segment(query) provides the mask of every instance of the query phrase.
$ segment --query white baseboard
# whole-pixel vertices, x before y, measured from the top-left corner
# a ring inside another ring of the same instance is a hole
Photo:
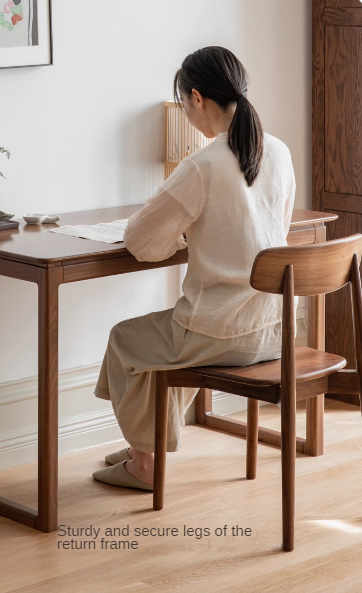
[[[59,372],[59,453],[62,454],[122,439],[122,434],[116,420],[110,403],[96,398],[93,393],[100,369],[100,363]],[[37,376],[16,381],[0,384],[0,468],[8,467],[37,460]]]
[[[59,373],[59,383],[58,385],[59,393],[76,389],[82,387],[94,386],[98,377],[100,369],[100,363],[94,363],[94,364],[61,371]],[[31,377],[8,382],[0,383],[0,406],[37,398],[37,392],[38,384],[37,377]]]
[[[123,439],[110,403],[96,398],[93,393],[100,369],[100,362],[86,366],[59,372],[59,453],[64,454],[69,452]],[[37,459],[37,377],[28,378],[0,384],[0,469],[30,462]],[[213,396],[213,411],[220,416],[246,409],[246,398],[214,391]],[[298,317],[298,342],[301,346],[305,341],[306,333],[303,314]],[[195,422],[195,405],[193,404],[187,412],[185,420],[187,424]]]
[[[105,410],[95,413],[85,414],[82,416],[73,416],[66,420],[59,423],[59,454],[62,454],[114,441],[122,440],[122,434],[112,411]],[[8,431],[1,435],[0,440],[0,469],[30,462],[37,459],[38,440],[36,426],[28,429]]]

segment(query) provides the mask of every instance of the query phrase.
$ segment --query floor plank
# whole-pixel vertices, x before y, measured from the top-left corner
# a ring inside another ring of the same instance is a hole
[[[245,441],[237,437],[192,425],[182,427],[182,449],[167,457],[166,506],[160,513],[152,511],[152,494],[101,485],[91,479],[93,470],[104,466],[103,456],[117,448],[117,442],[60,457],[60,503],[59,524],[76,528],[92,526],[104,534],[106,527],[129,527],[130,537],[116,537],[107,539],[138,541],[138,550],[102,550],[96,541],[97,549],[66,550],[57,548],[57,542],[66,539],[56,533],[43,534],[5,519],[0,519],[0,559],[1,593],[97,593],[101,592],[151,593],[167,591],[222,593],[244,590],[250,593],[341,593],[360,593],[362,578],[362,518],[361,503],[362,481],[362,425],[359,412],[351,406],[327,400],[325,419],[325,456],[315,458],[297,455],[296,549],[291,553],[281,552],[281,485],[280,450],[260,444],[257,480],[245,480]],[[0,471],[0,494],[32,507],[36,504],[36,463]],[[179,530],[178,537],[135,537],[134,528],[173,527]],[[260,424],[278,430],[280,415],[277,406],[263,406],[260,410]],[[305,409],[298,403],[298,434],[305,435]],[[253,530],[250,536],[232,537],[231,528],[236,525]],[[184,526],[189,529],[210,529],[210,536],[198,531],[184,536]],[[214,530],[225,526],[227,535],[216,536]],[[236,413],[234,417],[245,420],[245,413]],[[89,537],[73,537],[78,544]]]

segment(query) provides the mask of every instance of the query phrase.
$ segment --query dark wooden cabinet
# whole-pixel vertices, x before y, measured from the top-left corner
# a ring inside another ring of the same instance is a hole
[[[313,0],[313,174],[313,209],[337,213],[340,218],[327,226],[327,239],[333,239],[362,232],[362,2],[358,0]],[[350,316],[350,290],[349,286],[326,297],[326,350],[344,356],[348,362],[348,368],[355,368],[355,358],[352,323]],[[351,396],[346,400],[345,396],[337,398],[358,404],[358,397]]]
[[[361,5],[361,0],[326,0],[325,3],[325,7],[329,7],[346,8],[360,7]]]

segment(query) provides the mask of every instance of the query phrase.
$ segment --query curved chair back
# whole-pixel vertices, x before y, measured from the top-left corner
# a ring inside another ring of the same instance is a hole
[[[293,265],[294,287],[294,294],[301,296],[311,296],[329,293],[339,289],[349,282],[353,255],[356,253],[360,264],[362,252],[362,234],[358,234],[337,240],[299,246],[290,246],[271,248],[261,251],[257,256],[254,262],[250,279],[251,286],[259,291],[277,294],[283,294],[285,268],[289,265]]]

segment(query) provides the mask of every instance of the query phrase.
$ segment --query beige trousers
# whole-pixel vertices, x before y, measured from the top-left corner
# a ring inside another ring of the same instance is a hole
[[[154,452],[155,371],[202,365],[241,366],[281,357],[281,322],[248,335],[230,339],[217,339],[187,330],[175,322],[172,318],[173,308],[124,321],[112,327],[108,344],[95,390],[95,395],[101,399],[111,400],[114,412],[124,437],[133,448],[145,452]],[[180,426],[185,424],[184,415],[199,389],[193,388],[169,388],[169,405],[167,451],[176,451],[181,447],[180,434]]]

